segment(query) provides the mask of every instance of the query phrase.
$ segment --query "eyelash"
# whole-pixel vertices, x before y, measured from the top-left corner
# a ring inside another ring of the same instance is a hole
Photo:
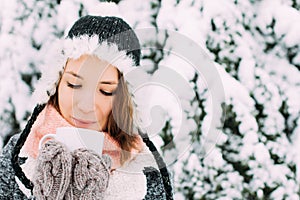
[[[67,81],[67,86],[73,89],[78,89],[82,87],[81,85],[75,85],[68,82]]]
[[[113,96],[114,94],[114,92],[110,93],[103,90],[100,90],[101,93],[106,96]]]
[[[75,85],[68,82],[67,81],[67,86],[73,89],[78,89],[82,87],[81,85]],[[106,96],[112,96],[116,93],[114,92],[110,92],[112,93],[108,92],[104,91],[105,90],[100,90],[101,93]]]

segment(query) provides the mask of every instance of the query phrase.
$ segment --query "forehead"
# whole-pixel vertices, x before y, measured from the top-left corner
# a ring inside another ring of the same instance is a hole
[[[66,66],[65,71],[70,71],[80,76],[84,79],[92,79],[97,78],[101,80],[106,79],[113,81],[117,81],[118,79],[118,69],[106,61],[102,60],[95,56],[91,55],[82,55],[82,56],[76,59],[70,58],[67,62]]]

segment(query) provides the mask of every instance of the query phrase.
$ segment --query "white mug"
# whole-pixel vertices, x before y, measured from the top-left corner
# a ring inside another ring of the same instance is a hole
[[[56,134],[50,134],[44,135],[41,139],[39,143],[39,149],[41,149],[42,145],[45,141],[47,139],[55,139],[62,143],[66,145],[70,151],[74,151],[75,149],[84,148],[90,149],[93,150],[100,155],[102,154],[103,145],[104,141],[104,133],[102,132],[97,131],[88,129],[71,127],[60,127],[56,129]]]

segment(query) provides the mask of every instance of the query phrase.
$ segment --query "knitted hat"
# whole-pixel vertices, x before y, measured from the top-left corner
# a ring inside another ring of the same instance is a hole
[[[76,21],[68,33],[68,37],[72,39],[75,37],[79,37],[83,35],[86,35],[90,37],[94,35],[98,36],[99,43],[106,41],[110,44],[116,44],[119,51],[126,51],[126,55],[129,55],[134,61],[134,65],[138,66],[140,62],[140,54],[141,56],[140,45],[138,39],[134,32],[128,24],[121,19],[116,17],[87,16],[85,16]]]
[[[115,17],[85,16],[76,21],[68,33],[67,37],[51,45],[56,48],[51,49],[45,62],[46,66],[42,71],[42,76],[36,86],[33,96],[38,104],[35,108],[30,119],[17,142],[14,150],[12,154],[12,163],[16,175],[28,189],[33,189],[33,185],[30,180],[26,177],[19,165],[18,158],[20,151],[26,140],[31,128],[40,112],[41,112],[52,95],[54,95],[61,75],[62,75],[67,59],[71,58],[75,59],[84,54],[94,55],[118,68],[121,73],[125,74],[139,66],[141,53],[139,41],[136,35],[130,26],[120,18]],[[145,143],[153,154],[163,178],[163,182],[168,199],[172,199],[172,191],[169,174],[166,168],[166,165],[156,148],[149,138],[147,134],[138,129],[140,135]]]

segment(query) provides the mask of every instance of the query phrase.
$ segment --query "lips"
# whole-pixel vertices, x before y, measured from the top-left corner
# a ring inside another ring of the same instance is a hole
[[[74,117],[72,117],[72,119],[76,127],[80,127],[84,128],[88,127],[97,123],[96,121],[88,120],[79,119]]]

